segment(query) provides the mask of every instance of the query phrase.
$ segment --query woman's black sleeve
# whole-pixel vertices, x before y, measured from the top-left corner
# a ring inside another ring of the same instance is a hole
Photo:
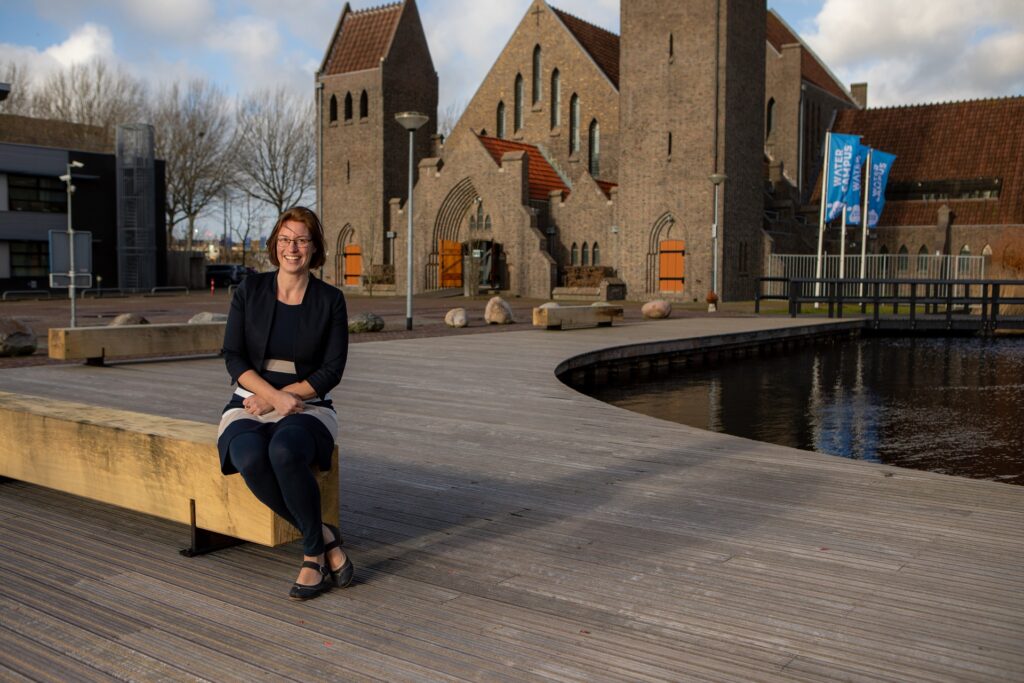
[[[245,330],[245,304],[246,290],[244,280],[234,292],[227,320],[223,345],[221,352],[224,357],[227,370],[233,383],[237,383],[238,379],[243,373],[252,368],[248,359]]]
[[[340,382],[347,361],[348,341],[348,323],[346,303],[343,294],[336,290],[331,305],[330,320],[324,342],[324,363],[306,379],[321,399]]]

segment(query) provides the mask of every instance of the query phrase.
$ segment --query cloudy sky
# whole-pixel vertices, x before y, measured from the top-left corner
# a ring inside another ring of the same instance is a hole
[[[312,80],[344,2],[340,0],[304,0],[300,5],[279,0],[3,0],[0,4],[0,61],[14,59],[25,62],[36,75],[99,55],[122,66],[154,87],[176,78],[203,76],[236,93],[283,82],[302,94],[311,92]],[[769,0],[769,4],[803,37],[845,83],[868,81],[871,106],[1024,94],[1024,0]],[[441,84],[441,106],[468,101],[531,0],[417,0]],[[618,33],[618,0],[555,0],[552,4]],[[360,10],[375,3],[356,0],[352,7]]]

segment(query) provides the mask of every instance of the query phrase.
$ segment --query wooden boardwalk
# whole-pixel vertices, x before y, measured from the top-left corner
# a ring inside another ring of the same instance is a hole
[[[234,680],[937,681],[1023,681],[1024,672],[1024,488],[850,461],[702,431],[630,413],[578,394],[554,379],[553,368],[569,357],[607,346],[834,323],[750,318],[699,318],[564,332],[531,331],[353,345],[349,369],[335,395],[342,419],[341,528],[357,568],[355,585],[302,605],[285,598],[297,567],[298,545],[273,549],[244,545],[190,560],[177,554],[188,538],[182,526],[17,482],[0,484],[0,680]],[[213,423],[230,390],[217,359],[110,366],[48,366],[0,371],[0,390],[57,397]],[[39,457],[60,457],[39,443]]]

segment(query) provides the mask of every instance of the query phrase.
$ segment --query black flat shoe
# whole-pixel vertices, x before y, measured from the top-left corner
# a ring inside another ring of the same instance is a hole
[[[341,567],[336,570],[329,567],[329,559],[327,559],[327,554],[330,550],[341,547],[342,539],[338,528],[325,523],[324,525],[330,530],[335,539],[330,542],[325,544],[324,549],[325,557],[325,561],[328,565],[334,586],[341,588],[347,587],[351,583],[354,573],[354,568],[350,560],[347,556]]]
[[[321,594],[330,590],[332,586],[331,575],[329,568],[312,561],[303,561],[302,567],[307,568],[316,569],[320,573],[321,579],[319,583],[310,585],[294,583],[289,593],[289,597],[294,600],[304,601],[317,597]]]

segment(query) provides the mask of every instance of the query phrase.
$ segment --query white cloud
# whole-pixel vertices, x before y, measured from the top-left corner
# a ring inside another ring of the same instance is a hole
[[[253,16],[240,16],[226,23],[214,26],[207,35],[206,42],[209,48],[216,51],[223,52],[236,59],[251,62],[259,62],[271,59],[281,47],[280,35],[274,22],[266,18]]]
[[[86,23],[73,31],[69,37],[62,43],[50,47],[45,50],[44,54],[54,59],[60,66],[65,67],[99,58],[109,61],[113,61],[114,53],[114,40],[111,32],[107,27],[92,23]]]
[[[144,30],[186,41],[201,33],[201,29],[211,20],[215,12],[212,0],[120,0],[119,5],[126,16]]]
[[[1019,0],[975,0],[967,6],[960,0],[930,0],[926,2],[893,2],[889,0],[827,0],[816,18],[817,30],[806,35],[805,40],[845,83],[866,81],[869,85],[869,105],[878,106],[1017,94],[1024,92],[1024,4]]]

